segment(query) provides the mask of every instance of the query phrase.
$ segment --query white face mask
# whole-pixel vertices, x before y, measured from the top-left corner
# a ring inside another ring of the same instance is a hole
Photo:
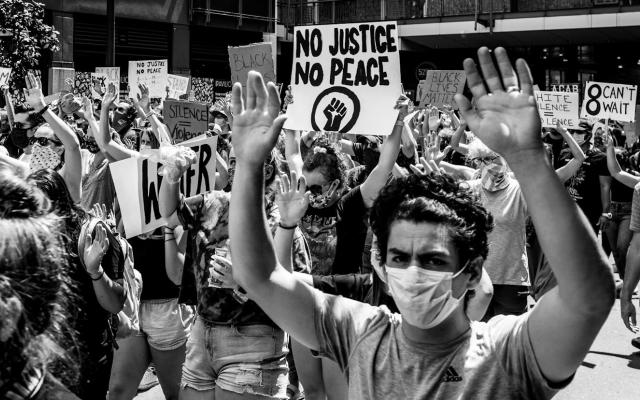
[[[413,326],[422,329],[429,329],[442,323],[458,306],[465,296],[467,290],[458,298],[453,297],[452,290],[452,280],[463,272],[467,268],[468,262],[462,269],[455,274],[451,272],[430,271],[416,266],[411,266],[405,269],[397,268],[385,268],[388,284],[395,302],[404,320]]]

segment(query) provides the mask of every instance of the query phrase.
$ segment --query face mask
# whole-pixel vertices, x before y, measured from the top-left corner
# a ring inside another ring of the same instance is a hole
[[[140,151],[146,150],[148,149],[152,149],[150,148],[152,147],[147,144],[141,144],[140,147]]]
[[[11,131],[10,136],[11,140],[16,147],[23,149],[27,147],[29,144],[28,130],[24,129],[15,128]]]
[[[488,191],[493,192],[501,190],[507,187],[509,183],[509,178],[506,166],[492,163],[488,165],[481,170],[481,182],[484,189]]]
[[[327,208],[330,200],[330,196],[328,192],[327,193],[317,194],[319,195],[312,194],[310,195],[309,200],[309,205],[313,208],[320,209]]]
[[[390,289],[395,302],[404,320],[413,326],[422,329],[429,329],[442,323],[458,306],[465,296],[466,290],[458,299],[452,296],[452,280],[461,274],[467,268],[468,262],[458,273],[431,271],[415,266],[411,266],[405,269],[395,268],[386,268],[385,271]]]
[[[56,169],[60,165],[61,161],[60,155],[56,152],[49,146],[42,146],[37,143],[32,146],[32,152],[31,157],[29,162],[31,171],[34,172],[43,169]]]

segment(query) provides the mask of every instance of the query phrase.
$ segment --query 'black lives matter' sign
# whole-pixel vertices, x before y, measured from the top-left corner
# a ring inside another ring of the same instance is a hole
[[[387,135],[391,133],[398,113],[394,108],[395,102],[402,93],[400,76],[399,45],[397,26],[395,22],[374,23],[348,24],[296,27],[294,33],[294,60],[292,68],[291,84],[293,99],[287,110],[288,119],[284,127],[294,129],[351,133],[371,135]]]

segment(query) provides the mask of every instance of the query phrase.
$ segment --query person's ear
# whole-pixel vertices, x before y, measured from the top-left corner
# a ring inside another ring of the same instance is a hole
[[[469,273],[470,277],[467,283],[467,289],[471,290],[477,287],[481,279],[482,275],[482,267],[484,263],[484,259],[480,256],[479,256],[468,262],[470,263],[467,267],[467,272]]]

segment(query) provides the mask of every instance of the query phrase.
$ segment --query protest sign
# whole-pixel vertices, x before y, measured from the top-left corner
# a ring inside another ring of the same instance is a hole
[[[168,74],[167,77],[169,90],[168,91],[167,98],[174,99],[179,99],[181,96],[186,94],[188,90],[189,82],[190,78],[172,74]]]
[[[554,92],[563,92],[580,93],[580,86],[582,86],[578,83],[564,83],[562,84],[551,84],[550,90]]]
[[[287,108],[286,129],[324,131],[373,135],[390,135],[398,114],[394,107],[397,100],[402,93],[401,87],[398,30],[395,22],[375,22],[369,23],[294,27],[294,58],[291,81],[292,102]]]
[[[0,68],[0,86],[7,85],[9,84],[9,81],[12,70],[11,68]]]
[[[587,82],[585,90],[585,97],[583,101],[582,108],[581,117],[588,118],[610,119],[615,121],[632,122],[635,120],[635,109],[637,93],[637,86],[633,85],[617,84],[597,82]]]
[[[579,125],[579,104],[578,93],[571,92],[547,91],[535,91],[534,96],[538,109],[539,115],[541,119],[542,127],[548,127],[555,128],[558,122],[566,129],[576,129]]]
[[[246,85],[248,73],[251,69],[261,73],[265,82],[276,82],[276,78],[272,53],[272,48],[271,43],[256,43],[246,46],[228,47],[230,70],[231,68],[231,82],[241,82],[243,88],[243,93],[246,93]]]
[[[95,73],[100,74],[106,76],[108,81],[114,83],[118,88],[121,80],[120,73],[120,67],[95,67]]]
[[[144,83],[149,89],[149,94],[151,98],[165,98],[166,94],[166,87],[168,82],[167,77],[168,73],[167,67],[168,63],[166,59],[162,60],[129,61],[128,75],[129,89],[129,97],[134,98],[139,94],[138,84]]]
[[[165,222],[161,216],[159,206],[159,194],[163,179],[158,173],[160,164],[154,161],[157,150],[144,156],[130,158],[110,164],[111,172],[122,214],[126,238],[130,238],[153,230],[164,225]],[[197,160],[189,169],[182,178],[180,184],[180,191],[187,197],[204,193],[214,189],[216,166],[216,152],[217,136],[205,137],[180,144],[191,148],[197,154]]]
[[[457,109],[457,105],[454,100],[455,93],[462,93],[466,82],[466,73],[462,70],[428,70],[426,76],[426,80],[420,81],[417,90],[417,98],[420,107],[424,107],[430,105],[439,107],[448,104]]]
[[[163,110],[164,122],[168,127],[171,137],[176,144],[204,134],[208,128],[208,107],[206,104],[186,101],[165,100]]]
[[[93,99],[101,99],[106,91],[106,88],[109,82],[109,78],[106,74],[100,73],[91,73],[91,82],[90,89],[91,95]]]

